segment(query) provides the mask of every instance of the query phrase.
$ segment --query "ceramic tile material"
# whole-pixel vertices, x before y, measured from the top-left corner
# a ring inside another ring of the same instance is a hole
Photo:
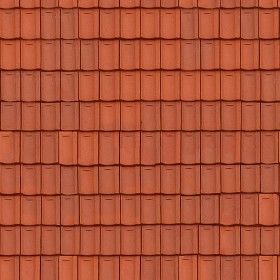
[[[279,154],[280,110],[280,1],[274,0],[0,0],[0,9],[0,280],[280,280]]]

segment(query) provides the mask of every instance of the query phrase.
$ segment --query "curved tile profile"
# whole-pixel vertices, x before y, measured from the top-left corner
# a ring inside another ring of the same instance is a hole
[[[273,0],[0,0],[0,244],[0,280],[218,280],[275,280],[280,279],[279,160],[280,100],[279,15],[280,1]]]

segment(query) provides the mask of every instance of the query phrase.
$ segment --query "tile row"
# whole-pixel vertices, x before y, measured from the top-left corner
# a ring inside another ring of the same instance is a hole
[[[176,255],[182,254],[191,255],[197,254],[206,255],[279,255],[279,227],[265,227],[213,226],[187,226],[183,225],[179,226],[164,225],[158,226],[130,226],[82,227],[26,226],[0,227],[0,234],[1,238],[0,242],[1,246],[0,252],[2,256],[15,255],[100,255]]]
[[[1,101],[0,126],[2,131],[22,130],[23,131],[36,131],[40,130],[49,131],[60,130],[67,131],[72,130],[89,131],[142,131],[143,138],[148,131],[154,132],[157,131],[159,136],[160,131],[200,131],[234,131],[238,130],[247,131],[266,131],[280,130],[280,102],[267,102],[263,103],[255,102],[223,101],[209,101],[183,102],[179,101],[129,102],[51,102],[44,103],[36,102],[5,102]]]
[[[0,165],[0,193],[6,195],[22,194],[27,195],[55,195],[62,194],[66,195],[77,194],[85,195],[108,194],[120,194],[135,195],[144,194],[148,195],[159,194],[178,194],[190,196],[200,194],[217,194],[221,193],[225,194],[236,193],[279,193],[279,164],[247,165],[169,165],[143,166],[98,166],[86,167],[51,165]]]
[[[80,71],[76,72],[70,71],[1,71],[1,101],[19,101],[30,102],[41,101],[46,102],[69,101],[82,101],[86,102],[95,101],[157,101],[161,100],[166,101],[174,101],[178,100],[187,101],[193,101],[197,100],[210,101],[220,100],[229,101],[236,101],[240,100],[249,102],[254,101],[271,102],[280,101],[280,70],[268,71],[222,71],[218,70],[206,71],[116,71]]]
[[[241,225],[252,226],[259,225],[270,226],[279,224],[279,194],[246,194],[219,194],[191,196],[171,195],[120,195],[116,194],[112,195],[67,195],[51,196],[47,195],[43,196],[0,195],[0,206],[1,212],[5,213],[0,220],[0,225],[61,225],[65,226],[84,225],[138,225],[142,224],[147,225],[157,224],[166,225],[180,224],[221,225]]]
[[[106,165],[112,165],[116,164],[127,165],[133,165],[176,164],[213,164],[218,163],[233,164],[237,163],[250,164],[261,163],[270,164],[279,162],[279,136],[277,131],[248,132],[185,132],[181,131],[143,132],[75,132],[71,131],[49,132],[8,132],[0,131],[0,162],[9,164],[21,162],[27,164],[33,164],[37,163],[52,164],[59,163],[63,165],[76,165],[89,166],[97,164]]]
[[[155,279],[156,280],[179,280],[187,279],[194,280],[217,280],[215,279],[228,280],[240,279],[243,280],[253,280],[280,279],[279,272],[279,258],[275,256],[190,256],[179,255],[181,256],[84,256],[20,256],[22,257],[2,256],[0,259],[0,275],[5,276],[7,280],[50,280],[89,280],[105,280],[109,279],[122,280],[130,279],[135,280]]]
[[[141,38],[150,39],[156,38],[171,39],[181,38],[184,39],[197,39],[195,38],[208,39],[220,38],[227,39],[239,38],[246,39],[277,39],[279,35],[279,9],[210,9],[105,9],[60,9],[12,9],[0,10],[0,25],[2,28],[0,32],[0,38],[7,39],[13,39],[17,38],[28,39],[78,39],[91,39],[95,38],[110,39],[118,38],[129,39]]]
[[[116,8],[120,7],[129,8],[139,7],[150,8],[158,7],[165,8],[181,7],[186,8],[198,7],[205,8],[215,8],[220,7],[225,8],[244,7],[248,8],[253,7],[268,8],[279,7],[279,0],[132,0],[134,1],[128,0],[40,0],[1,0],[0,8],[5,9],[17,7],[26,8],[36,8],[40,7],[45,8],[55,8],[53,7],[72,8],[78,7],[83,8],[94,8],[98,7],[103,8]]]
[[[41,69],[48,71],[63,70],[68,71],[81,70],[135,70],[139,69],[148,70],[155,70],[159,69],[168,70],[176,70],[180,69],[185,70],[213,70],[217,69],[228,70],[234,70],[238,69],[247,70],[259,70],[257,69],[270,70],[279,69],[279,39],[271,40],[199,40],[111,40],[17,40],[1,40],[1,70],[14,70],[18,69],[31,70]]]

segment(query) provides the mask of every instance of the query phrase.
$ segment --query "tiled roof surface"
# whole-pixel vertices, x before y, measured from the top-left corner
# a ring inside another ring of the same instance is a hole
[[[0,151],[0,280],[252,280],[280,280],[279,173],[280,79],[279,1],[274,0],[30,0],[0,0],[0,64],[1,74]]]

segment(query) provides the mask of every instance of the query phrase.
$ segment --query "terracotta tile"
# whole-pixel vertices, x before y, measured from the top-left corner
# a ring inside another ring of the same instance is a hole
[[[181,137],[181,162],[185,164],[195,164],[199,162],[200,160],[200,149],[201,151],[200,142],[200,133],[198,132],[182,132]]]
[[[0,259],[1,264],[0,265],[0,273],[1,277],[5,277],[10,280],[11,279],[19,279],[19,257],[8,257],[2,256]]]
[[[121,229],[121,254],[124,255],[140,254],[141,250],[141,227],[139,226],[122,226]]]
[[[231,193],[240,192],[240,182],[241,178],[240,173],[241,173],[240,166],[238,165],[222,165],[221,168],[221,189],[223,193]]]
[[[220,197],[220,223],[224,225],[232,225],[239,224],[240,222],[240,195],[238,194],[222,194]]]
[[[146,279],[146,277],[151,277],[157,280],[161,279],[160,278],[160,258],[159,256],[157,257],[144,256],[142,257],[141,258],[141,280],[144,279]]]
[[[21,10],[21,15],[20,13],[21,21],[21,38],[26,39],[35,39],[40,37],[40,10],[38,9],[23,9],[25,10]]]
[[[58,227],[45,226],[47,227],[42,227],[41,231],[42,237],[42,244],[41,253],[45,255],[52,255],[59,254],[60,252],[60,231]]]
[[[75,226],[76,227],[62,227],[61,230],[61,254],[64,255],[77,255],[79,251],[80,247],[80,230],[79,228]],[[78,266],[74,265],[74,269],[78,268],[76,267]],[[67,273],[69,273],[69,268],[68,271]]]
[[[4,0],[1,4],[0,8],[1,7],[2,8],[8,9],[6,8],[11,8],[18,7],[19,5],[19,0]]]
[[[140,193],[140,167],[138,166],[122,166],[120,169],[120,192],[126,194],[136,194]]]
[[[241,257],[241,279],[254,279],[259,276],[258,269],[258,257],[254,256],[245,256]]]
[[[201,135],[201,162],[204,163],[209,164],[216,163],[220,161],[220,133],[218,132],[202,132]]]
[[[141,193],[146,194],[152,194],[159,193],[160,191],[160,170],[159,166],[142,166],[141,169]]]
[[[160,33],[160,22],[159,24],[160,16],[160,10],[158,9],[151,9],[145,8],[147,9],[141,9],[141,37],[145,38],[146,39],[158,38]],[[142,7],[143,5],[143,0],[142,3]],[[150,1],[151,3],[153,2],[151,1]]]
[[[241,197],[241,224],[246,225],[253,225],[258,224],[258,196],[255,194],[242,194]]]
[[[42,256],[41,259],[41,278],[45,280],[49,278],[50,277],[57,277],[58,279],[58,257],[56,256]]]
[[[271,193],[278,192],[279,186],[278,188],[279,178],[279,173],[278,166],[275,164],[263,164],[265,165],[261,165],[261,189],[262,193]]]
[[[220,253],[223,255],[236,255],[240,253],[240,227],[236,226],[232,227],[225,226],[227,227],[221,227],[220,230]]]
[[[219,196],[217,195],[202,195],[201,198],[201,223],[204,224],[215,224],[219,222]]]
[[[106,39],[110,39],[119,37],[120,33],[120,19],[119,21],[120,15],[120,10],[116,9],[101,9],[100,12],[100,37]],[[99,3],[100,7],[101,7],[102,3]],[[107,1],[108,3],[111,1]]]
[[[141,74],[141,99],[145,101],[152,101],[159,100],[160,98],[160,85],[161,83],[160,78],[160,74],[162,74],[158,71],[142,71]]]
[[[279,250],[279,227],[262,227],[261,230],[261,254],[266,255],[276,255]]]
[[[12,163],[16,163],[20,161],[20,151],[19,153],[20,147],[20,136],[19,132],[7,132],[1,131],[0,134],[0,141],[1,145],[0,154],[0,162],[3,163],[7,163],[11,164]]]
[[[202,62],[200,55],[200,49],[201,47],[198,40],[182,40],[181,43],[181,68],[184,70],[195,70],[199,69]]]
[[[133,9],[133,13],[131,10],[127,9],[121,9],[120,14],[121,23],[120,28],[120,35],[122,38],[129,39],[138,38],[140,35],[140,9]],[[126,5],[132,5],[131,1],[127,1]]]
[[[241,253],[245,255],[251,255],[260,254],[260,229],[257,227],[242,226],[241,229]]]
[[[39,279],[40,275],[40,257],[36,256],[36,257],[31,256],[33,257],[24,257],[20,258],[20,278],[25,280],[28,279]]]
[[[90,165],[97,164],[98,162],[98,133],[96,132],[79,132],[78,137],[78,164],[83,165]]]
[[[141,7],[148,8],[152,8],[161,6],[160,5],[160,0],[141,0]]]
[[[241,0],[241,7],[249,8],[250,7],[257,7],[258,5],[258,1],[254,0]]]
[[[161,68],[165,70],[174,70],[180,68],[180,42],[177,40],[161,40]]]
[[[77,167],[75,166],[61,166],[60,171],[60,175],[61,185],[60,183],[61,190],[61,194],[71,195],[72,194],[76,194],[77,192],[78,187],[77,178]]]
[[[90,278],[94,279],[98,277],[98,259],[95,255],[95,257],[82,257],[82,256],[78,258],[78,277],[82,279],[86,279],[87,276],[92,277]]]
[[[78,170],[78,175],[79,181],[78,179],[79,189],[79,193],[82,194],[96,194],[98,191],[98,167],[79,167]]]
[[[181,168],[181,193],[182,195],[186,195],[199,194],[200,192],[200,167],[197,165],[182,165]]]
[[[42,196],[42,224],[45,225],[49,226],[52,225],[59,225],[60,223],[60,214],[61,216],[60,209],[60,197],[58,196]]]
[[[141,135],[141,163],[145,165],[151,165],[160,163],[160,148],[159,150],[160,142],[160,133],[158,132],[142,132]]]
[[[207,101],[212,101],[220,99],[221,84],[222,85],[221,81],[220,72],[218,71],[203,71],[202,70],[200,80],[201,78],[201,86],[200,95],[201,93],[200,99]]]
[[[260,256],[259,259],[259,275],[260,279],[267,277],[269,277],[272,279],[277,279],[277,257],[269,256]]]
[[[258,71],[242,71],[241,74],[241,99],[245,101],[252,101],[259,100],[260,98],[260,72]]]
[[[255,130],[260,129],[260,105],[259,103],[247,102],[242,102],[242,129],[245,130],[249,131],[250,130]]]
[[[111,70],[118,69],[119,67],[119,41],[117,40],[101,40],[103,41],[99,41],[99,69],[104,70]]]
[[[182,196],[181,199],[181,223],[184,224],[196,224],[200,222],[200,197],[198,196]],[[184,234],[189,237],[188,233],[189,234],[196,233],[194,236],[198,233],[196,231],[192,231],[187,227],[181,230],[183,230]],[[184,245],[187,246],[187,245],[188,244]]]
[[[121,224],[126,225],[133,225],[140,224],[140,196],[130,195],[122,195],[121,198]]]
[[[21,254],[24,255],[30,256],[31,255],[39,255],[40,253],[40,239],[41,237],[40,226],[22,226],[21,229],[21,247],[20,245],[21,250]]]
[[[227,276],[230,280],[232,280],[238,278],[240,278],[240,258],[236,256],[224,256],[226,257],[221,257],[221,279],[226,279]]]
[[[101,255],[113,255],[120,254],[120,227],[118,226],[107,226],[105,227],[101,227]]]
[[[60,103],[61,109],[60,107],[61,121],[61,130],[77,130],[79,126],[79,103],[77,102],[62,102]]]
[[[1,193],[4,194],[18,194],[20,191],[20,166],[18,165],[0,165],[0,185]]]
[[[99,87],[100,89],[99,82],[99,72],[95,71],[87,71],[85,72],[79,72],[79,100],[82,101],[94,101],[99,99]]]
[[[20,107],[21,103],[19,102],[2,102],[1,105],[1,129],[4,130],[19,130],[21,127]],[[15,116],[19,116],[18,118]]]
[[[165,164],[170,164],[179,163],[180,161],[180,134],[177,132],[161,132],[161,162]]]
[[[11,39],[20,37],[20,11],[17,9],[4,9],[0,11],[1,19],[0,17],[1,25],[0,37],[6,39]]]
[[[114,256],[110,257],[106,257],[102,256],[104,257],[100,257],[99,264],[99,276],[101,280],[109,279],[114,277],[119,278],[119,257]]]
[[[120,279],[124,279],[127,277],[131,277],[137,279],[139,279],[140,271],[140,257],[138,256],[131,256],[127,257],[121,257],[120,260]]]
[[[120,68],[123,70],[134,70],[139,68],[139,62],[140,46],[140,42],[137,40],[121,40],[120,43]]]
[[[220,181],[220,166],[218,165],[202,165],[200,169],[200,172],[202,176],[200,182],[201,180],[200,189],[201,193],[207,194],[216,193],[220,192],[220,186],[221,188]]]
[[[268,70],[278,68],[279,64],[279,62],[277,62],[279,58],[278,52],[279,48],[279,42],[278,42],[274,40],[269,40],[265,41],[261,40],[260,43],[260,68]]]
[[[44,8],[51,8],[58,7],[58,1],[60,0],[41,0],[41,6]]]
[[[219,252],[219,228],[218,226],[208,225],[201,225],[199,229],[199,253],[205,255],[209,255],[218,254]]]
[[[197,7],[197,0],[179,0],[179,6],[185,8],[190,8]]]
[[[256,40],[241,40],[241,69],[246,70],[251,70],[258,69],[259,67],[259,42]],[[267,50],[271,48],[269,42],[265,47],[264,45],[263,51],[268,52],[270,52]],[[268,54],[266,53],[262,54],[263,59],[264,59],[263,55]],[[249,54],[254,54],[253,56]]]
[[[198,38],[198,28],[197,24],[198,20],[198,10],[196,9],[182,9],[181,12],[181,35],[182,39],[194,39]]]
[[[160,223],[160,197],[156,195],[142,195],[141,200],[141,224],[156,224]],[[152,215],[149,214],[152,213]]]
[[[69,71],[76,70],[80,68],[80,45],[78,40],[61,40],[61,69],[64,70]]]
[[[141,80],[141,75],[140,71],[121,71],[120,76],[120,95],[122,100],[127,101],[133,101],[138,100],[140,99],[141,91],[140,87],[141,88],[140,84]]]
[[[221,51],[220,65],[221,69],[226,70],[230,70],[239,69],[240,67],[240,41],[238,40],[223,40],[222,42],[221,40],[220,53]]]
[[[161,24],[160,37],[166,39],[170,39],[179,38],[180,36],[180,10],[178,9],[162,9],[160,14]],[[167,0],[170,1],[172,0]],[[163,7],[163,2],[162,5]]]
[[[141,241],[142,245],[142,254],[147,255],[156,255],[160,254],[160,226],[158,225],[150,225],[152,226],[147,225],[146,226],[142,226],[142,237]]]
[[[41,9],[41,37],[44,39],[58,39],[60,36],[60,13],[59,9]],[[41,5],[43,5],[42,2]]]
[[[80,224],[85,225],[92,225],[99,224],[100,222],[100,201],[99,196],[80,196]],[[94,215],[90,214],[93,213],[94,213]]]
[[[80,130],[85,131],[99,130],[99,104],[95,102],[80,102]]]
[[[119,167],[111,166],[106,166],[104,167],[100,166],[99,169],[99,193],[104,194],[109,194],[118,193],[119,191]]]
[[[152,131],[159,130],[161,125],[160,116],[160,102],[142,102],[141,105],[141,129],[144,131]]]
[[[119,99],[120,93],[120,73],[116,71],[110,72],[104,71],[100,72],[100,99],[106,101],[110,101]]]
[[[74,280],[77,276],[77,257],[75,256],[59,256],[59,278],[64,279],[74,278]]]
[[[41,190],[41,172],[40,165],[22,165],[21,168],[21,193],[27,195],[36,195],[40,194]]]
[[[161,228],[161,253],[164,255],[175,255],[179,253],[180,249],[180,240],[179,236],[180,232],[180,229],[178,225],[162,225]]]
[[[62,39],[74,39],[78,37],[78,10],[76,9],[61,9],[60,18],[61,16],[61,24],[60,28],[61,36]],[[60,5],[61,7],[61,2]]]
[[[141,40],[140,53],[141,59],[140,68],[144,70],[152,70],[159,69],[160,67],[160,59],[161,61],[160,54],[160,41],[158,40],[143,40],[142,42]]]
[[[234,0],[232,1],[224,1],[225,3],[224,4],[226,9],[220,9],[220,34],[221,38],[226,39],[240,38],[240,10],[238,9],[227,9],[229,8],[233,8],[235,3],[234,4]],[[231,3],[226,3],[228,2],[233,2]],[[223,5],[223,3],[220,4]]]
[[[59,69],[60,67],[60,41],[58,40],[45,40],[41,41],[41,66],[42,70],[50,71],[54,71]]]
[[[279,33],[279,14],[277,10],[271,9],[260,9],[259,12],[259,37],[262,39],[268,39],[277,38]]]
[[[87,71],[93,70],[97,70],[98,66],[98,41],[96,40],[82,40],[81,43],[81,55],[80,53],[81,59],[81,70],[89,70]]]
[[[1,40],[1,68],[5,70],[12,70],[19,69],[20,67],[20,41],[18,40],[4,40],[6,41]]]
[[[260,190],[260,166],[258,165],[242,165],[241,168],[241,190],[244,192],[259,192]]]
[[[126,0],[120,0],[120,5],[121,7],[130,8],[136,7],[140,6],[140,1],[142,0],[132,0],[134,1]]]
[[[260,0],[259,2],[259,6],[264,8],[268,8],[277,7],[277,1],[275,0],[263,1],[265,0]]]
[[[209,39],[218,38],[219,36],[219,9],[212,9],[214,10],[206,9],[199,9],[199,37],[202,39]]]
[[[59,6],[63,8],[72,8],[77,6],[77,2],[79,1],[75,0],[59,0]]]
[[[3,215],[1,218],[1,225],[15,225],[20,224],[20,197],[18,196],[2,196],[1,199],[0,204],[1,202],[1,211],[4,212],[8,212],[7,215]]]

